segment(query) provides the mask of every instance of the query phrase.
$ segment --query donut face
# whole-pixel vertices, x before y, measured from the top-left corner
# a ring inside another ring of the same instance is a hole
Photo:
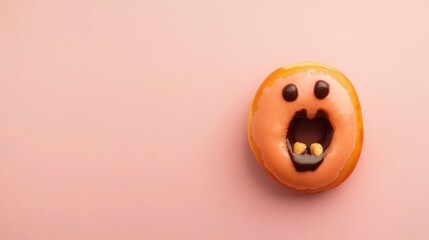
[[[359,101],[355,91],[349,80],[338,71],[322,64],[312,63],[302,63],[279,69],[270,75],[260,87],[254,99],[250,112],[248,126],[248,136],[250,145],[254,154],[261,165],[272,177],[287,187],[302,192],[321,192],[337,186],[347,178],[353,170],[359,158],[363,141],[363,135],[362,116]]]

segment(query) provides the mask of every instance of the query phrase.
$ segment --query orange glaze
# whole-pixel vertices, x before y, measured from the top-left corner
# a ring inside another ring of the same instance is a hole
[[[342,183],[352,172],[359,158],[363,141],[363,129],[361,109],[355,90],[347,78],[336,70],[324,65],[316,63],[302,63],[278,69],[268,77],[260,87],[254,99],[249,116],[248,129],[249,142],[253,152],[261,166],[275,179],[287,187],[297,191],[310,193],[325,191]],[[312,119],[320,108],[324,110],[327,114],[334,130],[332,139],[323,162],[316,171],[297,172],[293,166],[287,149],[285,140],[289,124],[295,112],[306,108],[308,117]],[[324,99],[320,100],[315,97],[313,91],[316,80],[324,80],[330,84],[330,94]],[[298,98],[293,102],[286,102],[282,96],[282,88],[290,83],[296,84],[298,91]]]

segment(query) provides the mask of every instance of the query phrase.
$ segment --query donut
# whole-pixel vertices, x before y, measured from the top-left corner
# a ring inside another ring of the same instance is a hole
[[[268,175],[284,186],[292,190],[305,193],[318,193],[334,188],[346,180],[353,171],[359,159],[362,148],[364,134],[361,107],[356,91],[347,77],[334,68],[318,63],[307,62],[285,66],[271,73],[259,87],[253,99],[248,119],[247,132],[250,147],[256,159]]]

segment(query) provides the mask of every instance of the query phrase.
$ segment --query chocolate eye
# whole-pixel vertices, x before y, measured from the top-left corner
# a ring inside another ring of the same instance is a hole
[[[324,99],[329,93],[329,84],[326,82],[322,80],[318,80],[315,85],[314,88],[314,95],[319,99]]]
[[[282,93],[283,97],[286,101],[291,102],[297,99],[298,96],[298,92],[297,87],[293,84],[287,84],[283,89]]]

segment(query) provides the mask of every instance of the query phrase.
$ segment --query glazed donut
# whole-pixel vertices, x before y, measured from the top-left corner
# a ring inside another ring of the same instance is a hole
[[[293,190],[306,193],[314,193],[326,191],[337,186],[347,179],[354,169],[359,159],[363,143],[363,125],[361,109],[358,97],[350,81],[340,71],[319,63],[299,63],[281,68],[275,71],[263,82],[254,96],[249,115],[247,130],[249,143],[255,157],[264,170],[274,179],[286,187]]]

